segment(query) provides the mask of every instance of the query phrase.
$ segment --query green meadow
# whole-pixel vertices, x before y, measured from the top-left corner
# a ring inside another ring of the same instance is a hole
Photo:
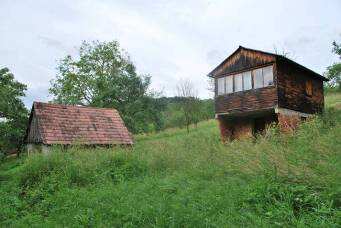
[[[8,158],[0,164],[0,227],[21,227],[25,226],[44,227],[222,227],[274,227],[278,226],[319,227],[340,227],[341,221],[341,93],[329,92],[326,96],[326,108],[325,113],[303,123],[294,134],[280,134],[276,126],[269,128],[265,134],[254,139],[235,141],[224,144],[220,141],[217,123],[213,120],[200,122],[197,127],[191,127],[189,135],[185,129],[169,129],[159,133],[135,136],[135,145],[131,148],[90,149],[74,147],[65,152],[60,148],[54,147],[49,155],[35,154],[31,156],[25,156]]]

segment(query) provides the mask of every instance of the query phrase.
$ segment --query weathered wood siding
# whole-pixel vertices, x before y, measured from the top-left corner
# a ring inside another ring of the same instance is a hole
[[[242,112],[260,110],[269,108],[274,107],[277,103],[277,91],[276,86],[263,87],[265,88],[254,89],[218,96],[215,99],[215,107],[216,113],[236,112]]]
[[[275,61],[275,57],[271,55],[266,54],[259,52],[248,50],[241,48],[238,50],[225,61],[215,69],[212,76],[214,77],[244,70],[249,69],[274,62]]]
[[[273,64],[273,69],[274,85],[267,87],[237,92],[232,93],[218,96],[217,89],[217,83],[215,79],[215,113],[239,112],[254,111],[271,108],[277,105],[277,91],[276,87],[277,83],[277,75],[276,64]],[[264,53],[251,51],[243,49],[241,49],[230,57],[220,68],[215,74],[227,75],[229,74],[242,72],[270,65],[275,62],[275,57]],[[217,79],[220,76],[216,76]]]
[[[315,77],[309,72],[294,66],[293,64],[284,60],[277,61],[277,73],[278,95],[278,103],[279,107],[293,110],[306,113],[311,113],[322,112],[324,105],[323,81]],[[305,89],[307,80],[311,80],[312,86],[313,91],[312,96],[308,96]]]
[[[216,113],[223,113],[238,112],[255,111],[270,108],[276,106],[306,113],[312,113],[321,112],[324,106],[323,79],[313,72],[289,60],[273,54],[247,49],[241,47],[210,73],[210,76],[215,78],[215,107]],[[273,63],[274,75],[274,86],[255,89],[228,94],[218,96],[217,89],[217,78],[218,78],[265,66]],[[306,92],[307,81],[311,81],[312,89],[312,95]]]
[[[38,121],[34,112],[33,111],[32,118],[29,128],[29,131],[27,135],[26,143],[40,143],[42,142],[42,138],[39,130]]]

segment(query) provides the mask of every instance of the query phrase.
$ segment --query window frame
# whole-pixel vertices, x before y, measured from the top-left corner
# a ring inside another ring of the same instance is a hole
[[[216,82],[217,86],[217,91],[216,89],[217,93],[217,96],[224,95],[226,91],[225,88],[225,77],[220,77],[218,78],[217,79],[217,84]],[[219,80],[222,80],[223,81],[222,86],[223,84],[223,89],[222,93],[219,93],[219,87],[220,89],[219,84]]]
[[[225,75],[221,77],[215,78],[217,79],[217,83],[216,84],[217,88],[216,90],[217,96],[226,95],[241,92],[251,90],[255,90],[267,87],[275,86],[276,84],[274,68],[274,63],[271,63],[247,70],[236,73]],[[268,85],[265,85],[264,72],[264,68],[268,68],[266,67],[271,67],[272,79],[272,84]],[[246,73],[250,72],[251,80],[251,88],[247,89],[245,89],[244,84],[244,74],[248,74]],[[255,71],[261,71],[262,86],[260,87],[255,88],[256,80],[255,81],[256,76]],[[232,80],[232,92],[227,92],[227,88],[226,84],[227,80],[228,77],[233,79]],[[240,75],[241,79],[241,90],[236,91],[237,83],[236,84],[236,79],[237,75]],[[219,80],[221,80],[223,85],[223,89],[222,93],[219,93]],[[309,96],[313,96],[312,95],[308,95],[306,90],[306,94]],[[307,84],[305,84],[305,89],[307,86]],[[311,94],[313,93],[311,90]]]
[[[263,69],[262,69],[263,67],[259,68],[256,68],[252,70],[252,75],[254,84],[253,85],[253,89],[257,89],[264,88],[264,80],[263,73]],[[256,81],[257,83],[256,76],[255,71],[256,73],[256,71],[260,71],[261,78],[262,82],[261,81],[262,86],[256,88],[255,85],[256,87]]]
[[[234,93],[240,92],[244,91],[243,86],[243,73],[238,73],[233,75],[234,79]],[[236,84],[236,80],[237,76],[236,78],[237,74],[239,78],[240,76],[241,82],[240,81],[241,85],[241,90],[236,91],[236,86],[237,88]]]
[[[242,77],[243,91],[253,90],[251,89],[253,89],[252,78],[252,71],[245,71],[243,72],[242,73]],[[247,75],[245,74],[249,74],[250,78],[250,83],[251,87],[247,89],[245,89],[245,80],[244,75]]]
[[[230,94],[234,93],[234,75],[227,75],[229,76],[225,76],[225,94]],[[232,90],[233,91],[229,92],[227,91],[227,87],[226,84],[227,86],[227,81],[228,81],[227,79],[228,77],[230,81],[231,78]]]
[[[266,87],[273,86],[274,84],[274,74],[273,65],[268,65],[263,67],[262,68],[263,84],[263,88]],[[265,85],[266,80],[265,82],[265,79],[264,69],[265,69],[267,68],[271,68],[272,80],[272,84],[268,85],[269,84]]]

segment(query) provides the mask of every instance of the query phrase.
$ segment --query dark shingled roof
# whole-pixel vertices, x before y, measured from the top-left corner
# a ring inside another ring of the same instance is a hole
[[[30,118],[29,125],[25,139],[26,143],[35,143],[33,142],[27,142],[27,136],[30,131],[30,127],[33,116],[37,118],[38,129],[41,136],[41,142],[47,145],[58,144],[67,145],[75,143],[93,145],[99,145],[122,144],[130,145],[133,144],[132,136],[124,124],[117,110],[113,109],[88,107],[84,106],[63,105],[37,102],[34,102],[33,105]]]

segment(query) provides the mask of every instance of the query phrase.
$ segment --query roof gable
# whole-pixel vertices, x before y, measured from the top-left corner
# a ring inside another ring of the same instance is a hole
[[[240,71],[267,64],[280,60],[293,64],[293,66],[301,69],[310,73],[312,76],[324,81],[328,81],[328,79],[317,73],[303,66],[284,56],[276,54],[266,52],[258,50],[251,49],[239,46],[239,48],[229,56],[213,70],[207,75],[210,77],[214,77]]]
[[[29,120],[29,124],[26,133],[25,140],[23,141],[28,141],[38,143],[42,143],[42,139],[40,131],[40,127],[38,121],[38,120],[35,114],[34,108],[33,108],[30,115]]]
[[[237,72],[246,69],[250,69],[250,68],[270,63],[275,61],[276,60],[275,55],[269,53],[248,49],[247,49],[241,46],[239,46],[239,48],[228,57],[211,72],[210,71],[209,76],[214,77],[221,75],[228,74],[233,72]]]
[[[31,115],[36,117],[37,123],[43,144],[49,145],[54,144],[61,144],[65,145],[78,143],[81,144],[98,145],[121,144],[134,144],[131,135],[125,126],[119,114],[115,109],[97,108],[81,106],[64,105],[34,102]],[[32,131],[31,126],[32,118],[30,118],[30,123],[27,135]],[[26,135],[26,142],[30,143],[29,139]]]

